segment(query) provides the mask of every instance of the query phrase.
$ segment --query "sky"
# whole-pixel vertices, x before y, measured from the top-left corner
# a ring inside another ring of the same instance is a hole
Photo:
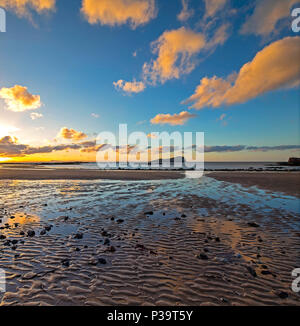
[[[153,139],[152,132],[205,132],[205,160],[210,161],[286,161],[290,157],[300,157],[299,111],[300,107],[300,35],[292,30],[291,25],[294,19],[291,15],[292,10],[300,6],[299,0],[259,0],[255,1],[221,0],[23,0],[0,0],[0,7],[6,11],[6,32],[0,35],[0,162],[57,161],[95,161],[97,151],[104,149],[100,141],[94,141],[100,132],[108,131],[118,134],[119,124],[128,124],[128,133],[139,131],[148,135],[149,142]]]

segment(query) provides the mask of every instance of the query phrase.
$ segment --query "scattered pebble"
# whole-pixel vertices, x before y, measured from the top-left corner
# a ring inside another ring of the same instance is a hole
[[[248,222],[248,225],[251,227],[256,227],[254,228],[260,227],[259,224],[258,224],[255,222]]]
[[[30,237],[34,237],[35,235],[35,231],[31,230],[30,230],[27,232],[27,236]]]
[[[281,299],[285,299],[288,298],[289,295],[287,295],[289,294],[283,291],[279,291],[281,292],[277,292],[277,296]]]
[[[258,276],[257,275],[256,271],[255,270],[255,269],[250,266],[247,266],[247,269],[250,274],[254,277]]]
[[[208,257],[205,253],[201,253],[196,257],[202,260],[208,260],[209,258]]]

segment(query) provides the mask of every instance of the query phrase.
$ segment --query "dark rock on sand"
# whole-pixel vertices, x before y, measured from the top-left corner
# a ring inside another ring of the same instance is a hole
[[[40,235],[45,235],[46,234],[46,230],[42,230],[40,233]]]
[[[199,259],[204,260],[208,260],[209,259],[207,255],[205,253],[201,253],[196,257]]]
[[[288,298],[289,295],[287,295],[289,294],[283,291],[279,291],[281,292],[277,292],[277,296],[281,299],[285,299]]]
[[[49,225],[45,227],[45,229],[47,232],[51,231],[52,227],[52,225]]]
[[[6,236],[4,235],[0,235],[0,240],[2,240],[6,239]]]
[[[123,223],[125,221],[122,219],[118,219],[117,222],[119,224]]]
[[[35,231],[31,230],[30,230],[27,232],[27,236],[30,237],[34,237],[35,235]]]
[[[255,268],[254,270],[251,266],[247,266],[247,269],[250,274],[254,277],[258,276],[257,275],[256,270],[255,272]]]
[[[136,247],[136,249],[145,250],[146,250],[146,247],[145,246],[141,244],[137,244]]]
[[[20,234],[22,236],[26,235],[25,234],[24,231],[20,231],[19,235]]]
[[[83,238],[83,234],[81,233],[77,233],[76,235],[75,233],[74,239],[82,239]]]
[[[10,242],[15,245],[16,244],[18,243],[18,240],[15,240],[15,239]]]
[[[70,261],[68,259],[64,259],[63,261],[62,259],[62,265],[66,267],[69,267],[70,265]]]
[[[261,271],[261,274],[264,275],[271,275],[272,273],[271,272],[267,270],[265,270]]]
[[[105,230],[100,234],[104,237],[108,236],[107,230],[106,232]]]
[[[100,264],[104,265],[107,264],[106,260],[103,258],[99,258],[98,260]]]
[[[144,215],[153,215],[154,214],[153,211],[147,211],[149,212],[145,212]]]
[[[254,228],[260,227],[259,224],[258,224],[255,222],[248,222],[248,225],[251,227],[256,227]]]
[[[107,237],[104,242],[104,245],[110,245],[110,241]]]

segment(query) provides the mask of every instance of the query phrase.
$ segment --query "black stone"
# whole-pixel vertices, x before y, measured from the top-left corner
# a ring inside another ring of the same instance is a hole
[[[30,230],[27,232],[27,236],[30,237],[34,237],[35,235],[35,231],[31,230]]]
[[[280,292],[277,293],[277,294],[279,298],[284,299],[288,298],[289,295],[287,295],[289,294],[283,291]]]
[[[204,260],[208,260],[209,259],[207,255],[204,253],[200,253],[198,257],[199,259]]]
[[[82,239],[83,238],[83,234],[81,233],[77,233],[74,237],[74,239]]]
[[[256,228],[260,226],[256,223],[254,222],[250,222],[247,224],[251,227],[255,227]]]
[[[69,267],[70,265],[70,261],[68,259],[64,259],[63,261],[62,259],[62,265],[66,267]]]
[[[250,266],[247,266],[247,269],[250,274],[254,277],[258,276],[257,275],[256,271]]]

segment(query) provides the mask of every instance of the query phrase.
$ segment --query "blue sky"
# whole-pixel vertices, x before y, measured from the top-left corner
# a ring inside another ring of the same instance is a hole
[[[260,146],[299,145],[299,85],[278,87],[243,102],[230,105],[223,103],[217,107],[204,107],[199,110],[191,109],[181,102],[192,96],[203,77],[211,78],[215,76],[225,79],[234,72],[238,73],[245,63],[252,61],[256,54],[271,44],[289,37],[298,38],[290,28],[291,16],[279,17],[271,34],[257,34],[253,33],[241,34],[241,28],[254,14],[261,1],[227,1],[223,7],[208,19],[204,18],[207,9],[204,1],[192,0],[187,2],[189,10],[193,10],[195,14],[185,21],[179,21],[177,16],[183,8],[181,0],[156,0],[155,5],[157,15],[146,23],[133,28],[128,21],[120,25],[92,24],[80,11],[82,0],[66,1],[56,0],[55,11],[38,12],[33,8],[28,7],[31,17],[16,12],[16,8],[7,8],[7,33],[0,33],[0,63],[1,67],[0,88],[11,88],[15,85],[21,85],[28,88],[28,92],[39,95],[42,104],[36,111],[44,116],[34,120],[30,116],[31,111],[13,112],[7,109],[7,102],[0,98],[0,125],[13,127],[6,134],[0,133],[0,138],[6,136],[17,137],[19,143],[40,146],[51,144],[61,128],[65,127],[84,132],[90,140],[94,134],[106,130],[113,131],[117,130],[119,123],[127,123],[130,131],[140,130],[148,133],[152,131],[198,131],[205,132],[205,145],[239,145]],[[196,53],[191,59],[195,67],[188,73],[182,73],[179,78],[173,78],[155,85],[147,84],[146,89],[139,93],[128,94],[115,88],[113,83],[119,80],[132,81],[143,81],[143,65],[157,59],[157,55],[151,51],[151,44],[167,31],[178,30],[183,26],[186,30],[205,35],[207,42],[212,39],[217,29],[225,24],[228,24],[226,37],[222,43],[206,51]],[[183,125],[153,124],[149,121],[159,114],[177,114],[186,111],[197,116],[187,120]],[[244,153],[245,159],[284,159],[297,154],[293,150],[262,153]],[[218,155],[216,159],[234,158],[225,152],[223,156]],[[289,10],[296,6],[297,2],[289,1]],[[99,115],[99,119],[92,117],[92,113]]]

